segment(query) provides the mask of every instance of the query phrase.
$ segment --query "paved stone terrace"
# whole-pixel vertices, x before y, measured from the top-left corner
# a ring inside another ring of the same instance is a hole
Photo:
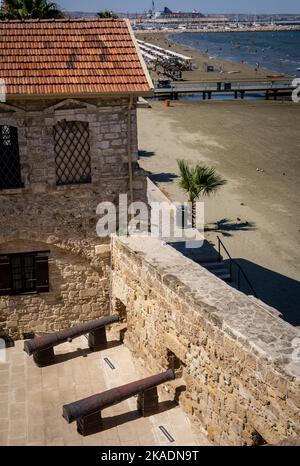
[[[129,350],[117,341],[109,343],[108,348],[100,352],[93,353],[88,349],[86,337],[74,340],[71,344],[67,343],[55,348],[57,364],[39,369],[23,350],[23,341],[17,341],[15,347],[7,349],[7,362],[0,364],[0,445],[110,445],[117,446],[134,445],[209,445],[208,441],[190,422],[181,408],[172,402],[163,387],[160,391],[161,411],[155,415],[144,418],[139,415],[136,409],[136,397],[103,411],[105,430],[91,436],[83,437],[76,432],[76,422],[69,425],[62,417],[62,405],[138,379],[151,374],[147,373],[132,356]],[[164,425],[176,441],[171,444],[159,430],[158,425]],[[115,370],[110,369],[104,360],[107,355],[115,366]]]

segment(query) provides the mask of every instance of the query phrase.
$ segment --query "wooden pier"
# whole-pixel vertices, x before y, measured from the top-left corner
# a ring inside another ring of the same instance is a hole
[[[232,94],[235,99],[239,98],[244,99],[247,94],[264,93],[267,100],[271,98],[276,100],[279,95],[287,95],[291,94],[294,88],[292,85],[292,79],[288,78],[274,80],[274,79],[255,80],[230,80],[219,82],[215,81],[201,82],[172,82],[169,87],[159,87],[157,83],[155,86],[155,96],[160,96],[172,99],[177,99],[179,95],[202,94],[203,100],[208,99],[212,99],[213,96],[219,94]]]

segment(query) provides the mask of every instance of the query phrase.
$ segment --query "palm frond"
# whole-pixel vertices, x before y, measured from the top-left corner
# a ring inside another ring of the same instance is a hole
[[[51,18],[58,19],[64,17],[57,4],[52,2],[48,2],[48,0],[4,0],[1,10],[2,16],[7,19],[47,19]]]
[[[177,160],[177,161],[180,173],[180,176],[179,185],[184,191],[188,193],[189,199],[191,201],[193,201],[198,195],[197,191],[197,187],[194,180],[194,169],[191,169],[187,161],[186,161],[182,159]]]
[[[177,161],[180,173],[179,185],[183,190],[187,192],[189,197],[189,201],[193,201],[198,198],[200,194],[208,196],[214,193],[222,186],[226,184],[226,180],[221,177],[216,171],[215,167],[209,167],[202,163],[197,163],[195,167],[190,167],[187,161],[181,159]]]
[[[201,195],[208,196],[214,193],[222,186],[226,184],[226,180],[221,177],[216,171],[215,167],[210,167],[200,163],[198,163],[195,168],[195,182],[199,188]]]

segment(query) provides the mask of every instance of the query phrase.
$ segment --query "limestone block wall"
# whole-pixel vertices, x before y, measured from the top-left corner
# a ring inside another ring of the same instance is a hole
[[[25,188],[0,190],[0,253],[19,252],[50,249],[50,293],[0,297],[0,330],[15,338],[21,338],[23,331],[31,330],[44,331],[65,328],[77,322],[100,316],[108,312],[109,304],[108,268],[110,252],[109,238],[98,238],[96,231],[97,217],[96,208],[101,201],[111,201],[117,206],[120,193],[125,194],[130,192],[128,154],[130,154],[133,165],[133,194],[135,200],[144,200],[146,196],[146,177],[136,164],[137,151],[136,102],[129,110],[129,98],[111,98],[102,99],[28,100],[0,103],[0,125],[17,126],[22,180]],[[54,143],[54,125],[61,120],[88,122],[92,183],[77,185],[57,186]],[[103,252],[95,255],[95,247],[103,244]]]
[[[111,285],[112,309],[127,317],[127,330],[125,334],[125,342],[134,353],[143,360],[148,369],[154,373],[173,365],[178,376],[177,385],[186,385],[186,390],[180,393],[179,402],[192,419],[203,428],[212,442],[219,445],[247,445],[278,442],[285,438],[296,437],[300,432],[300,332],[277,316],[220,280],[170,247],[156,239],[114,237],[112,247],[112,278]]]
[[[24,333],[31,332],[40,332],[55,331],[83,322],[98,318],[108,313],[108,296],[106,268],[109,264],[109,248],[102,252],[101,261],[97,268],[93,267],[87,259],[79,254],[73,254],[53,245],[32,241],[13,241],[0,246],[7,252],[19,252],[49,250],[49,292],[36,294],[32,293],[13,296],[2,296],[0,302],[0,328],[5,332],[18,339],[22,338]]]
[[[12,102],[0,103],[0,125],[9,125],[17,127],[20,151],[22,181],[25,186],[23,192],[44,192],[51,187],[56,189],[54,134],[54,126],[63,120],[87,122],[89,126],[89,138],[92,174],[92,183],[97,185],[105,177],[128,177],[128,142],[130,142],[130,151],[133,162],[137,159],[137,142],[136,101],[129,113],[129,99],[123,98],[108,98],[106,99],[94,99],[26,100],[16,100]],[[131,118],[130,133],[128,131],[128,113]],[[68,188],[60,187],[59,189],[63,190]],[[128,141],[128,134],[130,134],[130,141]]]

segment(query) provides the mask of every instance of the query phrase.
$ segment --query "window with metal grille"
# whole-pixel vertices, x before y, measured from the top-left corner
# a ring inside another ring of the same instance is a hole
[[[20,160],[19,155],[18,132],[16,127],[6,125],[2,125],[0,128],[0,189],[7,189],[20,188],[24,186],[21,180]]]
[[[45,292],[49,291],[49,280],[48,261],[49,251],[44,251],[40,252],[21,253],[13,254],[0,254],[0,295],[11,295],[29,292]]]
[[[63,120],[55,125],[54,131],[56,174],[56,185],[63,185],[87,183],[91,183],[91,163],[90,156],[89,133],[89,127],[87,122],[67,121]]]

